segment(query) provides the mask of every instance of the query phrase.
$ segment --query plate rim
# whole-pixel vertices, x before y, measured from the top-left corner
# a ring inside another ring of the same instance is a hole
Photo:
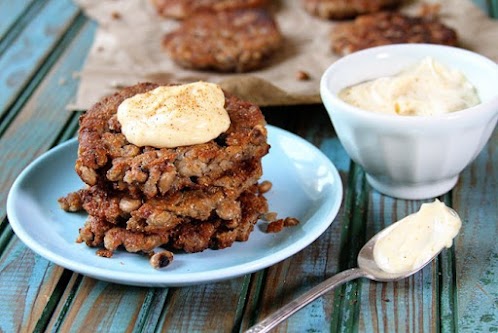
[[[28,177],[33,169],[58,152],[77,142],[77,138],[70,139],[48,150],[29,163],[16,178],[9,191],[7,199],[7,214],[10,225],[16,235],[23,244],[37,254],[55,264],[80,274],[100,280],[127,285],[154,287],[169,287],[195,285],[206,283],[211,283],[234,278],[270,267],[296,254],[308,246],[321,236],[330,226],[334,221],[342,204],[343,194],[342,180],[334,164],[324,153],[309,141],[291,132],[272,125],[266,125],[268,132],[280,137],[285,136],[298,141],[306,146],[321,158],[327,165],[327,170],[331,172],[334,183],[333,191],[337,193],[332,200],[332,205],[321,219],[330,221],[321,224],[320,227],[316,227],[312,237],[304,237],[295,242],[291,249],[287,246],[266,256],[248,262],[212,270],[205,273],[196,272],[172,276],[168,275],[166,269],[163,276],[149,275],[144,272],[124,272],[106,268],[102,268],[80,263],[73,259],[69,259],[62,255],[43,246],[23,227],[23,223],[17,220],[17,214],[14,208],[15,197],[24,179]]]

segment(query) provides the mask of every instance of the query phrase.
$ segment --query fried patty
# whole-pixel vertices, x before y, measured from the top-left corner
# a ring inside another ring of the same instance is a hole
[[[333,52],[340,55],[344,55],[366,48],[383,45],[401,43],[427,43],[449,45],[453,46],[457,45],[457,35],[455,30],[440,22],[437,18],[431,17],[408,16],[398,12],[385,11],[372,14],[362,15],[356,18],[353,22],[343,23],[335,27],[332,32],[332,42],[331,47]]]
[[[400,0],[301,0],[303,6],[310,14],[326,19],[343,19],[352,18],[358,15],[363,14],[376,12],[383,9],[397,5],[402,1]]]
[[[247,182],[247,165],[259,161],[269,150],[265,120],[259,108],[255,105],[241,100],[234,96],[226,94],[225,107],[231,120],[231,124],[228,130],[215,139],[203,144],[172,148],[139,147],[128,142],[122,133],[116,114],[118,106],[125,98],[157,88],[157,84],[143,83],[123,89],[117,93],[102,100],[86,112],[80,119],[78,156],[75,169],[82,180],[90,186],[104,184],[102,186],[125,192],[132,197],[138,198],[143,195],[149,198],[186,189],[202,189],[209,186],[223,187],[229,190],[237,189]]]
[[[248,9],[217,12],[203,12],[188,17],[177,30],[166,35],[163,40],[163,45],[170,58],[181,66],[187,68],[228,72],[245,72],[262,68],[279,47],[283,39],[276,22],[269,12],[263,9]]]
[[[236,241],[247,241],[252,230],[260,215],[268,211],[267,201],[258,190],[257,185],[253,185],[243,192],[236,201],[239,207],[240,216],[236,219],[228,220],[222,218],[218,215],[214,214],[205,219],[186,218],[180,223],[176,224],[170,228],[159,228],[148,231],[132,229],[124,221],[113,223],[102,217],[90,215],[85,224],[80,230],[78,242],[84,242],[91,247],[103,247],[111,252],[117,250],[121,246],[129,252],[142,252],[149,253],[159,246],[173,250],[183,250],[187,252],[199,252],[208,248],[217,249],[229,247]]]
[[[214,186],[207,187],[201,190],[188,190],[175,192],[167,195],[150,198],[144,196],[140,198],[132,197],[128,193],[107,189],[97,185],[77,191],[59,199],[60,206],[67,211],[77,211],[84,210],[90,215],[114,224],[126,225],[129,230],[148,232],[167,231],[182,223],[188,222],[192,219],[204,221],[216,216],[233,224],[237,224],[241,216],[241,209],[238,199],[243,192],[256,184],[261,174],[261,162],[248,171],[247,181],[236,190],[227,191],[223,188]]]
[[[222,11],[238,9],[263,7],[269,2],[266,0],[151,0],[159,15],[172,18],[183,19],[197,12],[209,10],[212,11]]]

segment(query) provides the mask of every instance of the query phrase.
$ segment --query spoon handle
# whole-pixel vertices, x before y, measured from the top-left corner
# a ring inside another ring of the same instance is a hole
[[[262,321],[248,329],[245,333],[261,333],[268,332],[277,325],[311,302],[313,301],[327,292],[344,283],[354,279],[366,276],[365,272],[358,268],[353,268],[339,273],[322,282],[305,293],[278,310]]]

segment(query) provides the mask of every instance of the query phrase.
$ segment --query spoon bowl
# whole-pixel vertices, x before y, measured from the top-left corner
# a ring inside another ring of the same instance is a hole
[[[436,257],[438,256],[441,251],[437,252],[435,255],[419,266],[412,270],[399,273],[392,273],[382,270],[375,261],[373,253],[375,244],[379,238],[380,238],[388,232],[390,228],[387,228],[377,234],[366,243],[359,252],[357,259],[357,264],[360,270],[364,273],[363,277],[380,282],[390,282],[406,278],[414,274],[422,269]]]

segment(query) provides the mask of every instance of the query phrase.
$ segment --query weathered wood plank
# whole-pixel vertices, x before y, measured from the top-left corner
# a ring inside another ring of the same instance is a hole
[[[47,326],[45,331],[98,332],[152,332],[157,325],[169,292],[168,288],[142,288],[111,284],[74,274],[72,279],[68,284],[62,297]]]
[[[68,292],[62,300],[46,330],[49,331],[58,330],[64,332],[133,332],[137,321],[141,319],[141,311],[144,303],[148,308],[157,303],[151,301],[154,297],[154,293],[159,295],[162,304],[167,294],[167,289],[157,290],[147,288],[133,287],[109,283],[85,277],[83,277],[74,294]]]
[[[3,39],[9,29],[11,29],[14,23],[22,18],[21,14],[25,14],[24,12],[34,0],[20,0],[14,1],[4,0],[0,2],[0,41]]]
[[[71,36],[72,44],[61,46],[66,48],[59,61],[47,75],[45,80],[32,95],[30,99],[0,140],[0,149],[4,157],[3,171],[0,175],[0,183],[3,189],[9,189],[14,179],[26,165],[38,155],[47,150],[60,136],[60,131],[70,118],[77,115],[65,110],[65,105],[69,103],[74,96],[77,86],[77,82],[71,78],[71,72],[81,69],[85,56],[85,51],[90,47],[95,29],[94,24],[88,23],[78,34]],[[0,280],[0,306],[2,310],[1,329],[7,332],[13,332],[22,331],[31,332],[41,317],[46,315],[45,310],[48,304],[53,302],[53,293],[63,270],[38,256],[24,246],[17,237],[13,237],[0,258],[1,271]],[[1,219],[5,221],[5,202],[8,190],[0,192],[1,204],[0,213]],[[2,236],[13,233],[4,221],[2,225]],[[60,84],[62,78],[66,78],[65,85]],[[12,304],[20,304],[14,308]]]
[[[453,204],[456,211],[460,214],[463,224],[461,232],[456,241],[455,247],[457,299],[458,309],[458,329],[464,332],[497,332],[498,314],[498,244],[496,240],[498,232],[498,130],[495,129],[492,138],[478,157],[462,174],[456,188],[453,192]]]
[[[145,332],[152,331],[154,328],[159,326],[159,324],[163,308],[164,308],[167,302],[167,297],[170,289],[164,288],[149,288],[146,295],[146,298],[143,303],[139,314],[134,326],[133,331],[136,332]]]
[[[339,256],[339,270],[343,271],[347,269],[356,267],[356,260],[357,254],[365,242],[366,226],[366,214],[368,207],[368,192],[365,178],[363,170],[357,165],[353,164],[350,169],[348,177],[347,188],[347,194],[344,205],[347,212],[343,224],[341,232],[341,244]],[[356,331],[358,323],[359,300],[362,281],[356,280],[348,283],[334,291],[334,294],[337,299],[332,315],[331,326],[331,331],[342,332]]]
[[[40,15],[38,15],[28,24],[24,30],[0,57],[0,117],[4,117],[6,112],[47,57],[78,14],[80,10],[69,0],[52,0],[42,7]]]
[[[239,303],[243,301],[247,288],[245,276],[211,284],[207,284],[183,288],[171,289],[168,301],[161,316],[157,331],[162,332],[232,332],[234,328],[234,323],[238,322],[237,314],[238,316]]]
[[[14,241],[9,244],[0,259],[0,311],[2,315],[0,319],[0,332],[32,332],[46,305],[49,301],[63,271],[60,267],[51,264],[47,261],[36,255],[31,251],[27,250],[25,246],[18,241]]]
[[[86,24],[80,33],[70,37],[71,44],[63,46],[66,50],[61,59],[47,75],[45,80],[33,94],[22,110],[10,125],[0,140],[0,146],[5,162],[2,166],[2,173],[0,173],[0,185],[5,189],[9,189],[14,180],[23,168],[36,157],[47,150],[52,144],[68,119],[73,115],[66,110],[66,105],[72,101],[75,95],[77,87],[77,80],[72,77],[72,73],[81,69],[83,63],[86,56],[86,51],[91,45],[95,28],[94,24]],[[0,196],[0,218],[5,218],[5,206],[7,191],[1,191]]]
[[[439,278],[437,281],[437,292],[439,295],[439,310],[437,315],[439,319],[439,327],[441,332],[457,332],[457,320],[456,316],[458,307],[456,301],[456,283],[455,260],[455,247],[453,247],[448,250],[442,252],[437,259]],[[445,194],[442,198],[449,207],[453,207],[452,196],[452,190],[449,193]]]

